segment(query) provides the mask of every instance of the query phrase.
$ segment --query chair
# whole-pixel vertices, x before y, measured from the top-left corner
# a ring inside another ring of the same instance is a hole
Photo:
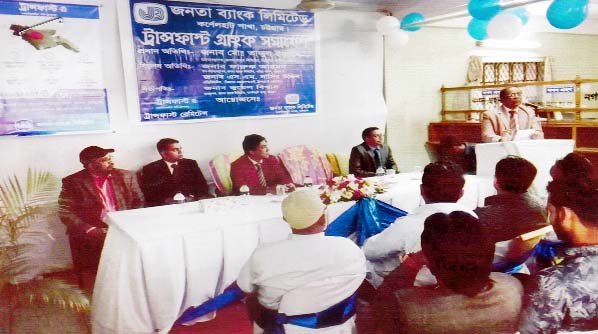
[[[214,157],[209,163],[209,170],[212,177],[214,181],[216,187],[216,191],[217,195],[222,196],[226,196],[232,194],[232,181],[230,177],[230,167],[231,163],[240,157],[243,153],[238,152],[234,153],[228,153],[220,154]]]
[[[332,172],[335,177],[341,175],[340,168],[335,154],[328,153],[327,152],[326,157],[329,162],[330,163]]]
[[[334,278],[310,283],[290,291],[283,296],[280,302],[278,312],[288,316],[305,314],[309,314],[322,311],[317,305],[324,309],[333,306],[349,296],[339,295],[339,291],[347,291],[346,285],[348,285],[357,290],[361,284],[362,280],[349,277],[345,279]],[[355,320],[355,315],[354,315],[342,324],[323,328],[315,329],[286,324],[284,326],[285,334],[351,334],[356,333]],[[255,324],[253,334],[258,334],[263,333],[263,330]]]
[[[552,226],[546,226],[541,228],[518,236],[510,240],[498,242],[496,244],[495,256],[493,262],[493,271],[509,271],[509,268],[524,263],[531,254],[536,246],[544,236],[546,234],[552,231]]]
[[[317,149],[313,147],[302,145],[285,148],[279,155],[280,158],[291,177],[292,181],[296,184],[303,184],[306,177],[309,176],[312,180],[313,184],[324,184],[325,182],[333,177],[332,168],[326,156]]]
[[[339,167],[341,177],[342,176],[347,176],[349,173],[349,161],[350,157],[349,154],[343,154],[335,153],[336,159],[337,162]]]

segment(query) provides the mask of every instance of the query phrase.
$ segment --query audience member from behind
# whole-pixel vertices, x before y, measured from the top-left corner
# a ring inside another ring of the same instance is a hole
[[[374,272],[369,280],[376,288],[381,282],[380,277],[384,277],[398,266],[400,259],[403,255],[416,252],[421,250],[420,236],[424,228],[424,222],[427,217],[437,212],[449,213],[453,211],[465,211],[477,217],[474,212],[462,205],[455,203],[462,197],[465,180],[460,169],[453,163],[435,162],[427,165],[424,170],[420,189],[421,195],[426,204],[419,207],[406,216],[399,218],[385,230],[377,235],[371,237],[365,242],[363,250],[368,261],[372,263]]]
[[[111,154],[115,149],[106,149],[96,146],[88,146],[80,152],[79,157],[84,169],[62,179],[62,189],[59,199],[59,215],[62,222],[66,225],[72,252],[75,269],[82,271],[89,270],[93,271],[97,269],[108,225],[103,222],[108,212],[138,208],[143,207],[144,201],[135,173],[114,167]]]
[[[521,334],[589,331],[598,329],[598,187],[598,183],[595,179],[581,178],[558,178],[547,185],[549,195],[547,208],[548,218],[558,237],[565,244],[564,259],[559,265],[541,270],[526,284],[526,295],[519,329]]]
[[[205,179],[196,161],[191,159],[184,158],[182,148],[178,140],[169,138],[163,138],[158,141],[156,147],[162,159],[153,162],[143,167],[142,172],[142,189],[148,206],[155,206],[174,203],[173,198],[178,192],[185,196],[186,200],[195,200],[213,197],[209,192],[209,188]]]
[[[516,87],[508,87],[500,91],[500,97],[501,105],[497,108],[486,111],[482,114],[481,131],[482,142],[504,142],[514,140],[518,131],[533,129],[534,131],[530,139],[543,139],[544,135],[540,123],[535,115],[535,111],[521,105],[522,101],[522,91]]]
[[[259,245],[241,270],[237,282],[238,286],[247,293],[256,293],[249,297],[247,303],[251,318],[267,333],[274,333],[273,326],[278,319],[277,312],[281,304],[292,305],[292,310],[302,310],[304,315],[319,312],[317,323],[325,327],[326,333],[352,333],[351,329],[353,325],[352,312],[344,313],[355,300],[351,298],[365,277],[365,259],[359,247],[347,238],[339,237],[325,236],[323,232],[326,226],[324,211],[326,206],[321,202],[318,191],[311,189],[302,189],[288,195],[282,202],[283,217],[292,229],[292,235],[286,240]],[[318,329],[298,327],[293,333],[321,333]]]
[[[515,156],[508,156],[498,162],[495,168],[495,178],[494,185],[498,194],[485,199],[485,206],[477,209],[480,222],[491,240],[495,242],[510,240],[522,234],[536,230],[547,225],[545,215],[544,205],[539,199],[528,192],[531,185],[537,173],[536,167],[526,159]]]
[[[578,153],[573,152],[566,155],[563,159],[557,160],[551,169],[550,174],[553,180],[564,178],[583,178],[596,177],[595,171],[592,162],[584,156]]]
[[[270,155],[267,141],[262,135],[255,134],[245,136],[242,144],[245,154],[232,163],[230,174],[232,181],[234,194],[240,194],[239,188],[245,184],[249,189],[250,194],[255,195],[264,195],[268,193],[276,193],[276,185],[286,185],[288,190],[293,190],[295,187],[287,171],[280,160],[275,155]]]
[[[362,139],[365,141],[359,145],[352,148],[349,163],[349,173],[353,174],[358,177],[367,177],[376,176],[376,172],[378,168],[391,169],[398,171],[397,166],[393,158],[391,150],[387,145],[384,145],[384,136],[378,127],[368,127],[362,131]]]
[[[467,213],[457,211],[449,214],[437,213],[427,218],[421,238],[423,252],[428,260],[431,272],[437,277],[438,285],[430,288],[412,288],[396,291],[396,317],[400,333],[460,333],[475,334],[500,333],[511,334],[516,332],[521,307],[522,287],[517,279],[502,273],[491,273],[494,245],[491,240],[487,240],[476,218]]]
[[[444,162],[450,162],[454,163],[467,173],[475,173],[476,167],[475,157],[474,153],[470,148],[468,151],[467,145],[456,137],[452,135],[441,137],[437,150],[437,161]]]

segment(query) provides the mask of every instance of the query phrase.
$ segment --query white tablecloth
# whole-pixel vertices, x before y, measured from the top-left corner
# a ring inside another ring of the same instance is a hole
[[[105,243],[94,290],[92,309],[93,334],[106,334],[167,333],[173,323],[188,307],[200,304],[219,293],[236,279],[240,269],[259,243],[284,239],[291,231],[282,220],[280,206],[281,198],[277,196],[252,196],[248,197],[229,197],[182,204],[116,212],[109,213],[107,222],[110,226]],[[402,173],[379,180],[389,189],[386,193],[379,195],[379,199],[409,212],[421,204],[419,189],[421,174]],[[494,193],[491,178],[467,176],[464,196],[460,202],[471,208],[481,205],[485,197]],[[354,203],[340,203],[328,207],[327,217],[330,222]]]
[[[551,168],[557,160],[572,152],[575,144],[573,140],[549,139],[545,140],[529,140],[480,144],[476,144],[477,175],[492,177],[494,174],[496,163],[508,155],[514,155],[522,157],[530,161],[537,169],[537,174],[532,186],[531,191],[541,198],[546,199],[548,195],[546,189],[547,184],[552,178],[549,172]]]
[[[254,197],[242,198],[233,197],[202,201],[206,213],[200,212],[199,202],[109,213],[107,222],[110,226],[105,243],[94,290],[92,310],[93,333],[167,333],[176,319],[190,306],[198,305],[215,296],[235,280],[241,267],[251,254],[258,243],[284,239],[291,232],[281,218],[280,197]]]

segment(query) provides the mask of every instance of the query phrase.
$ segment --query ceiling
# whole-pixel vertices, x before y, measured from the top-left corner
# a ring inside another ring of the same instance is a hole
[[[435,18],[457,13],[464,13],[463,18],[443,19],[441,21],[428,24],[432,26],[466,28],[471,18],[466,12],[469,0],[329,0],[336,4],[332,11],[382,12],[386,11],[390,12],[399,19],[411,12],[420,12],[428,19]],[[598,0],[589,0],[589,11],[588,18],[576,28],[565,30],[553,28],[546,19],[546,10],[553,0],[535,0],[540,2],[533,3],[525,6],[530,14],[529,22],[525,27],[526,31],[531,33],[538,32],[544,32],[598,35]],[[302,0],[186,0],[193,2],[246,6],[285,9],[295,9]],[[503,4],[526,1],[527,0],[501,0]]]
[[[427,19],[459,12],[466,12],[469,0],[330,0],[336,3],[335,11],[341,10],[360,11],[391,11],[395,17],[401,18],[405,15],[412,12],[421,12]],[[547,0],[525,6],[530,14],[527,30],[534,32],[550,32],[584,34],[598,34],[598,0],[590,0],[589,13],[588,18],[579,26],[573,29],[562,30],[551,27],[546,18],[546,11],[552,0]],[[251,0],[252,6],[286,9],[295,8],[301,0]],[[465,28],[472,17],[465,15],[465,17],[447,20],[431,24],[429,26],[459,27]],[[248,0],[229,0],[228,3],[235,2],[240,5],[247,4]],[[502,3],[511,3],[518,0],[503,0]],[[204,2],[218,2],[218,0],[204,0]]]

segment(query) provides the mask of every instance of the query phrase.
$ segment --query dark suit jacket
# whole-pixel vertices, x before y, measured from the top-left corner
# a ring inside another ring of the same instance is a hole
[[[537,198],[528,193],[518,194],[512,194],[506,193],[485,198],[485,206],[476,209],[480,223],[489,237],[495,242],[510,240],[522,234],[533,231],[548,225],[546,221],[545,205]]]
[[[59,197],[59,215],[61,220],[67,227],[67,232],[72,235],[75,234],[83,234],[92,227],[96,227],[103,228],[108,226],[101,219],[103,207],[102,201],[95,187],[92,176],[86,169],[65,177],[62,181],[62,190]],[[114,192],[116,210],[118,211],[143,207],[144,203],[143,195],[140,189],[135,173],[126,170],[118,169],[114,169],[108,181],[111,185]]]
[[[368,177],[376,175],[376,169],[374,157],[374,152],[364,143],[361,144],[352,148],[349,163],[349,173],[359,177]],[[392,156],[392,152],[388,146],[384,145],[380,148],[380,159],[382,166],[386,169],[393,169],[397,170],[396,164]]]
[[[206,198],[211,197],[208,185],[196,161],[189,159],[181,159],[178,163],[177,171],[176,175],[172,175],[166,163],[162,160],[155,161],[143,167],[142,171],[141,186],[146,200],[147,206],[153,206],[164,205],[166,201],[172,199],[177,192],[180,192],[187,197],[192,196],[196,199]]]
[[[262,169],[267,183],[267,187],[263,187],[260,183],[258,174],[255,167],[246,154],[236,160],[231,165],[231,178],[233,185],[233,192],[238,195],[239,189],[242,185],[247,185],[250,190],[250,194],[255,195],[264,195],[269,192],[274,192],[276,185],[283,184],[288,184],[292,182],[288,173],[280,161],[276,156],[270,155],[269,158],[263,160],[262,165]]]

